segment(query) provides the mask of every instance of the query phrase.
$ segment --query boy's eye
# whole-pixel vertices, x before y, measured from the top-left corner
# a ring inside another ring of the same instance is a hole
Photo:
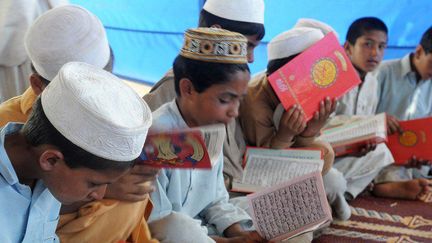
[[[367,41],[366,43],[365,41],[365,46],[369,48],[370,48],[374,45],[373,44],[371,41]]]
[[[223,104],[226,104],[230,102],[228,99],[220,98],[219,97],[219,102]]]
[[[383,50],[384,49],[388,46],[385,44],[380,44],[379,47],[379,49]]]

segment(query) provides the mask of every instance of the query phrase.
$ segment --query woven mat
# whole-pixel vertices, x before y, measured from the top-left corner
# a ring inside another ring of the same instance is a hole
[[[367,242],[389,242],[393,243],[426,242],[432,242],[432,193],[428,193],[421,201],[415,201],[388,199],[379,198],[368,195],[361,195],[350,203],[352,210],[352,217],[347,221],[334,221],[331,226],[323,230],[321,236],[314,240],[313,243],[339,243],[350,242],[348,243]]]

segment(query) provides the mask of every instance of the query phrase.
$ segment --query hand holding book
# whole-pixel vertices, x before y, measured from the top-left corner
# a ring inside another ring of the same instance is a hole
[[[336,99],[331,100],[330,96],[325,98],[325,99],[320,102],[319,109],[320,110],[316,111],[313,117],[307,124],[306,128],[301,134],[301,136],[306,137],[311,137],[315,136],[320,133],[321,129],[323,128],[331,114],[335,111],[337,103]]]

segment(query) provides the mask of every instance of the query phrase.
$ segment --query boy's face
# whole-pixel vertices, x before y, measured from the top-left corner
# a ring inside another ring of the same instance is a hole
[[[370,72],[376,69],[382,60],[384,55],[384,51],[387,45],[387,35],[384,31],[373,30],[368,32],[356,39],[355,45],[348,43],[345,45],[345,49],[353,64],[357,68],[364,72]]]
[[[415,60],[414,62],[417,70],[422,80],[432,79],[432,53],[428,53],[428,54],[425,53],[423,48],[421,46],[416,49],[415,58],[414,56]]]
[[[260,40],[257,39],[258,35],[245,35],[248,41],[247,46],[247,55],[248,63],[253,63],[254,61],[254,51],[256,47],[260,44]]]
[[[247,91],[247,87],[250,76],[249,72],[245,71],[238,71],[230,76],[230,80],[223,84],[216,84],[211,86],[204,91],[200,93],[193,91],[193,94],[189,98],[193,107],[189,107],[193,117],[193,126],[200,126],[221,123],[227,124],[238,116],[238,111],[241,99],[244,97]]]
[[[68,205],[77,202],[89,202],[95,200],[99,200],[103,198],[107,185],[112,183],[129,171],[127,170],[106,170],[98,171],[87,168],[78,168],[72,169],[67,166],[63,160],[60,160],[55,163],[52,170],[46,173],[43,179],[44,183],[49,189],[53,196],[63,204]]]

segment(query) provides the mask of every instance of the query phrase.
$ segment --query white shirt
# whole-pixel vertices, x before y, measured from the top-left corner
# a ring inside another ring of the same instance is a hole
[[[222,234],[224,230],[233,224],[238,222],[247,224],[251,224],[251,219],[245,211],[235,206],[228,202],[229,196],[224,184],[223,171],[223,155],[221,150],[220,155],[217,162],[211,170],[185,169],[162,169],[156,183],[157,190],[151,195],[154,207],[150,217],[150,221],[160,218],[167,215],[173,211],[183,213],[193,218],[200,219],[206,224],[215,226],[219,233]],[[175,100],[163,105],[153,113],[153,124],[150,131],[158,131],[169,130],[188,127],[180,113]]]

